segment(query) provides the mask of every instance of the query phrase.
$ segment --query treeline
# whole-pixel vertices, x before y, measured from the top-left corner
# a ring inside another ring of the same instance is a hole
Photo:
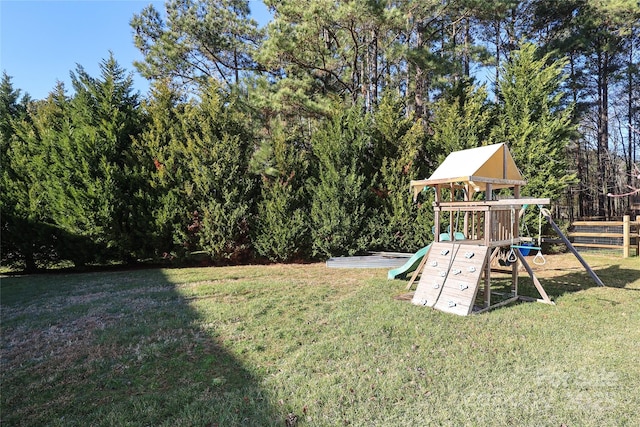
[[[325,114],[328,103],[336,97],[363,104],[368,111],[375,110],[384,92],[396,91],[406,106],[406,113],[430,123],[434,117],[433,105],[448,89],[465,81],[491,81],[492,99],[500,96],[497,83],[502,77],[501,66],[523,42],[535,43],[540,57],[550,53],[552,60],[565,60],[564,69],[567,79],[562,88],[566,103],[573,105],[572,122],[578,126],[570,142],[570,167],[581,179],[567,189],[562,203],[567,217],[616,217],[629,210],[629,198],[607,198],[608,193],[625,194],[634,183],[631,172],[638,159],[640,136],[640,6],[637,0],[363,0],[339,1],[315,0],[264,0],[274,15],[266,29],[259,29],[250,18],[247,0],[168,0],[163,14],[149,6],[132,20],[136,44],[146,57],[137,67],[147,77],[167,76],[183,84],[195,84],[212,77],[229,85],[242,84],[262,107],[265,115],[288,114],[294,117]]]
[[[583,125],[590,113],[615,104],[590,102],[611,89],[593,94],[585,74],[593,62],[575,43],[569,51],[558,48],[560,34],[572,38],[570,28],[583,30],[585,14],[597,8],[602,14],[588,19],[613,19],[596,27],[619,40],[616,49],[600,50],[620,66],[607,68],[606,79],[628,102],[628,130],[638,125],[637,93],[624,85],[638,82],[636,45],[637,11],[627,2],[566,1],[562,12],[546,2],[417,1],[395,2],[327,2],[319,0],[267,2],[275,17],[265,31],[250,20],[247,1],[167,1],[163,14],[150,6],[132,19],[136,44],[146,56],[136,68],[153,82],[150,92],[144,97],[134,91],[129,73],[111,56],[102,62],[100,76],[90,76],[79,66],[72,74],[72,93],[59,84],[44,101],[22,96],[5,72],[0,86],[2,262],[31,270],[62,261],[83,264],[204,257],[213,262],[280,261],[318,259],[378,249],[414,251],[433,238],[431,196],[427,191],[414,204],[408,181],[427,177],[451,151],[505,141],[528,182],[524,194],[551,198],[585,215],[625,208],[590,187],[593,181],[612,192],[606,173],[590,173],[607,157],[606,171],[623,173],[634,161],[638,138],[631,132],[620,137],[626,150],[610,144],[618,140],[608,135],[603,154]],[[495,81],[491,86],[478,84],[471,72],[494,61]]]

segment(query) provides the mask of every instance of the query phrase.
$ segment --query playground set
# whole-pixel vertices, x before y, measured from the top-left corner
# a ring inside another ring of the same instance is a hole
[[[553,303],[538,280],[525,256],[530,251],[538,251],[533,260],[533,264],[542,264],[546,261],[542,254],[540,234],[542,216],[546,219],[555,231],[599,286],[605,286],[602,282],[574,248],[555,223],[545,206],[550,204],[550,198],[521,198],[520,189],[526,184],[505,144],[495,144],[451,153],[428,179],[410,182],[415,198],[427,187],[435,189],[434,214],[434,242],[417,252],[403,266],[389,271],[388,279],[400,278],[412,273],[407,289],[411,289],[414,283],[419,281],[412,299],[413,304],[430,307],[446,312],[461,315],[479,313],[526,298],[518,294],[519,263],[524,267],[541,297],[538,301],[549,304]],[[502,253],[506,254],[506,260],[511,270],[511,291],[508,297],[494,304],[491,300],[491,262]],[[527,236],[520,236],[520,219],[527,206],[537,206],[539,210],[538,242]],[[482,282],[483,303],[476,307],[476,300]],[[447,233],[440,233],[442,225],[448,217],[449,228]],[[500,200],[496,200],[496,190],[501,190]]]

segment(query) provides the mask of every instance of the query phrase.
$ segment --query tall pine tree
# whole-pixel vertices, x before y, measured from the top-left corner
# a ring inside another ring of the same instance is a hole
[[[65,119],[66,127],[59,132],[56,150],[58,157],[54,163],[55,186],[50,190],[56,193],[50,197],[52,216],[55,223],[71,234],[86,238],[103,249],[95,255],[121,260],[132,261],[137,255],[138,240],[144,238],[144,229],[139,227],[144,210],[140,203],[139,180],[130,172],[136,160],[131,151],[132,138],[140,132],[141,126],[138,105],[138,95],[134,93],[132,79],[112,56],[100,64],[101,76],[97,78],[89,76],[80,65],[72,76],[75,93],[69,103],[69,113]]]
[[[504,142],[508,144],[514,159],[528,183],[523,189],[523,195],[535,197],[548,197],[555,201],[560,199],[568,185],[576,180],[576,175],[568,168],[567,147],[575,128],[571,121],[571,108],[562,103],[563,94],[560,90],[562,83],[566,77],[563,73],[565,60],[551,61],[549,53],[538,59],[535,45],[526,42],[520,49],[513,52],[509,61],[504,63],[498,84],[499,92],[499,101],[497,107],[497,123],[491,134],[492,141],[496,143]]]

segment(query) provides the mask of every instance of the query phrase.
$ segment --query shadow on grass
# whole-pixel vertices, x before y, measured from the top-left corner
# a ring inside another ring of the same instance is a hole
[[[0,338],[2,394],[0,400],[0,424],[5,425],[115,425],[248,426],[283,425],[285,414],[278,413],[261,387],[259,375],[223,347],[215,321],[204,319],[193,307],[193,299],[185,298],[161,270],[136,270],[132,271],[73,274],[39,275],[1,279],[2,334]]]
[[[541,276],[537,276],[540,282],[547,293],[553,300],[563,295],[588,289],[598,287],[597,283],[593,279],[586,270],[580,267],[580,269],[551,277]],[[622,289],[634,292],[640,292],[640,287],[630,287],[629,285],[640,280],[640,269],[634,269],[624,268],[618,265],[612,265],[602,268],[593,268],[596,274],[607,287]],[[521,294],[539,299],[539,295],[528,275],[524,271],[521,276],[520,287]]]

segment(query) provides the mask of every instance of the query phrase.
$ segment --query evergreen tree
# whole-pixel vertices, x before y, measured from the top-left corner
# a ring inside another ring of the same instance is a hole
[[[303,134],[295,129],[290,134],[281,121],[274,118],[271,124],[269,133],[259,150],[255,152],[252,161],[252,168],[262,177],[261,195],[257,210],[257,218],[254,239],[254,245],[258,254],[274,261],[285,261],[304,258],[310,255],[309,206],[309,193],[305,186],[308,176],[308,159],[307,150],[303,148],[306,144],[299,142]]]
[[[407,116],[400,98],[390,93],[385,93],[374,115],[373,139],[375,150],[373,165],[376,171],[373,189],[376,210],[369,232],[372,233],[373,246],[384,250],[415,251],[432,239],[431,227],[433,219],[430,204],[414,203],[412,199],[413,195],[410,189],[410,180],[422,178],[428,171],[426,144],[427,138],[424,125],[411,115]]]
[[[371,155],[371,120],[369,115],[363,114],[360,106],[353,106],[336,112],[333,119],[323,124],[322,128],[313,134],[312,141],[313,153],[317,163],[317,176],[309,181],[312,197],[311,213],[312,251],[314,256],[327,257],[346,254],[352,255],[367,249],[371,239],[367,234],[371,212],[370,205],[371,194],[370,190],[372,177],[366,173]]]
[[[188,180],[188,163],[183,151],[185,138],[182,123],[185,107],[184,95],[171,87],[169,80],[157,80],[151,87],[149,98],[143,102],[142,108],[146,124],[144,131],[134,140],[133,150],[137,159],[137,171],[144,179],[146,190],[145,194],[149,208],[147,241],[152,248],[155,257],[184,257],[185,252],[197,247],[196,238],[192,235],[187,238],[182,232],[187,229],[192,220],[191,216],[196,209],[195,199],[185,197],[185,184]]]
[[[223,92],[213,81],[201,90],[199,104],[194,101],[187,106],[181,122],[185,140],[178,154],[185,156],[187,176],[183,183],[185,196],[194,200],[195,211],[190,212],[191,221],[187,228],[179,231],[186,240],[191,235],[197,237],[199,248],[207,252],[216,261],[238,261],[249,256],[251,248],[250,235],[255,213],[254,208],[257,186],[256,179],[249,172],[249,164],[254,144],[254,138],[245,120],[245,115],[235,95]]]
[[[461,82],[456,85],[434,104],[434,112],[431,126],[433,130],[433,143],[437,148],[438,164],[442,162],[448,154],[455,151],[478,147],[486,143],[488,138],[491,125],[491,111],[487,101],[487,92],[484,86],[478,88],[471,85],[467,82]]]
[[[60,189],[66,175],[60,149],[61,141],[70,134],[70,126],[68,118],[69,104],[62,84],[58,84],[55,90],[44,100],[31,103],[25,113],[12,122],[12,136],[9,149],[6,153],[6,171],[11,170],[11,179],[5,179],[3,186],[7,189],[1,193],[11,199],[3,207],[3,251],[14,250],[13,258],[23,261],[27,271],[32,271],[40,267],[44,267],[61,260],[70,260],[85,262],[93,251],[93,247],[82,237],[69,232],[55,223],[54,206],[64,195]]]
[[[24,166],[28,159],[24,142],[19,135],[20,131],[15,129],[21,127],[33,128],[27,113],[26,102],[20,103],[20,90],[13,87],[10,76],[3,72],[0,84],[0,231],[2,240],[0,258],[3,262],[11,265],[22,264],[27,271],[34,271],[36,267],[36,261],[38,249],[37,236],[32,225],[34,213],[29,198],[30,181],[26,175],[29,171]]]
[[[560,88],[566,76],[562,73],[565,62],[561,60],[551,62],[548,54],[538,59],[536,55],[536,47],[530,43],[524,43],[519,50],[513,52],[509,61],[504,64],[499,83],[499,103],[497,107],[497,123],[491,135],[492,141],[496,143],[503,142],[507,143],[515,161],[528,183],[523,189],[522,194],[534,197],[546,197],[557,200],[562,196],[567,186],[576,180],[576,175],[569,170],[566,151],[575,127],[571,122],[571,107],[563,106]]]
[[[112,57],[100,63],[101,77],[96,79],[88,75],[80,65],[72,76],[75,92],[63,117],[60,130],[50,136],[56,140],[51,144],[56,148],[51,152],[58,157],[52,161],[49,203],[53,221],[69,234],[85,238],[102,248],[100,252],[85,251],[86,256],[108,257],[129,261],[136,258],[139,239],[144,239],[145,229],[138,226],[144,222],[144,207],[140,202],[139,179],[130,173],[136,160],[131,151],[132,137],[141,131],[137,94],[132,93],[132,80]]]

